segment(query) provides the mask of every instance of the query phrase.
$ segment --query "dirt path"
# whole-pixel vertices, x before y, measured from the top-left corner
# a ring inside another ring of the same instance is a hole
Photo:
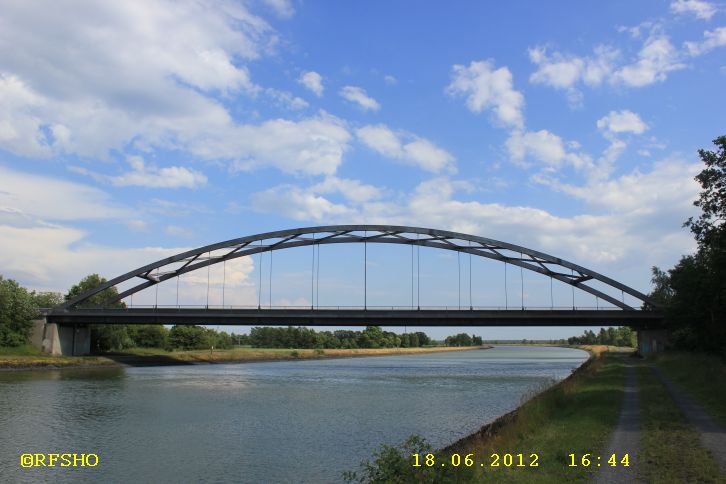
[[[700,404],[699,404],[679,386],[666,377],[661,370],[653,365],[652,369],[663,384],[673,399],[678,405],[684,413],[695,430],[699,432],[703,446],[709,450],[717,463],[722,473],[726,476],[726,429],[712,418],[704,409]]]
[[[626,363],[625,371],[624,394],[620,417],[616,428],[607,447],[601,455],[600,467],[594,477],[594,482],[598,484],[627,483],[636,483],[641,482],[637,477],[640,434],[640,413],[637,380],[634,367]],[[613,467],[606,463],[611,454],[616,454],[619,461],[625,453],[629,454],[630,467],[619,466]]]

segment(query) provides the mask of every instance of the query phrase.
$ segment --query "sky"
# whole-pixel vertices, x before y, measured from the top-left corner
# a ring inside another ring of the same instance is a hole
[[[63,292],[87,274],[98,273],[107,278],[196,246],[272,230],[332,224],[395,224],[453,230],[517,244],[567,259],[648,293],[651,266],[668,268],[696,246],[683,222],[698,213],[693,204],[700,189],[693,177],[703,168],[696,153],[725,132],[726,5],[705,0],[578,2],[466,2],[252,0],[248,1],[156,0],[114,2],[55,1],[52,8],[38,1],[0,0],[0,274],[34,290]],[[277,253],[271,277],[267,259],[241,259],[205,274],[191,274],[180,281],[183,303],[237,304],[310,305],[310,252]],[[411,299],[410,251],[381,246],[369,249],[367,266],[369,304],[406,305]],[[321,248],[319,304],[359,304],[363,293],[361,247]],[[432,249],[422,251],[422,305],[455,305],[459,299],[457,255]],[[471,276],[474,305],[503,305],[502,264],[474,261]],[[570,288],[549,289],[549,281],[514,271],[514,294],[533,306],[553,297],[566,304]],[[581,328],[483,328],[475,332],[489,338],[557,338],[579,333]],[[137,302],[172,303],[176,288],[162,284],[157,294],[138,295]],[[577,294],[577,305],[595,305],[591,295]],[[429,330],[436,338],[455,330]]]

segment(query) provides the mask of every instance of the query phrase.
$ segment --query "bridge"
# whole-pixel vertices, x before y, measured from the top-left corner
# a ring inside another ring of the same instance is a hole
[[[626,325],[636,328],[648,349],[662,344],[662,314],[657,304],[640,291],[579,265],[536,250],[479,236],[428,228],[384,225],[338,225],[300,228],[250,235],[197,248],[143,266],[112,279],[70,300],[62,307],[46,311],[36,330],[45,350],[57,353],[85,354],[91,350],[89,324],[153,324],[272,325],[360,326],[374,325],[393,326],[579,326]],[[224,288],[221,305],[209,305],[209,267],[241,258],[257,256],[260,265],[262,253],[269,253],[271,265],[273,252],[309,246],[311,250],[310,305],[305,307],[273,306],[270,291],[270,305],[262,305],[262,271],[260,271],[257,307],[224,305]],[[330,244],[363,244],[363,299],[360,306],[319,306],[318,301],[320,246]],[[368,244],[397,244],[411,247],[411,305],[381,307],[368,305]],[[422,247],[456,252],[459,278],[459,298],[456,306],[433,307],[420,304],[420,280],[419,254]],[[504,267],[505,305],[498,307],[479,307],[472,304],[471,260],[474,256],[500,262]],[[179,280],[182,275],[206,269],[207,279],[207,302],[202,305],[179,305]],[[550,279],[550,307],[527,307],[524,300],[524,269]],[[159,284],[176,280],[176,305],[160,305],[155,298],[153,305],[133,306],[133,295],[155,287],[157,300]],[[507,298],[507,267],[520,268],[521,304],[510,304]],[[567,307],[555,306],[552,289],[553,281],[572,287],[572,305]],[[469,258],[469,302],[462,304],[461,255]],[[575,289],[593,295],[597,306],[584,308],[575,305]],[[96,300],[103,294],[111,295],[101,304]],[[638,304],[626,302],[625,294]],[[414,299],[414,285],[419,293]]]

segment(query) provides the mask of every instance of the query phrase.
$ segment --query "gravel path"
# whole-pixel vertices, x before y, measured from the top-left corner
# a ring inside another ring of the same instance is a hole
[[[703,446],[710,450],[722,473],[726,476],[726,429],[712,418],[704,409],[700,404],[699,404],[679,386],[666,377],[661,370],[653,366],[653,370],[657,376],[664,385],[671,396],[684,413],[691,424],[700,435]]]
[[[625,368],[624,396],[619,421],[608,445],[601,455],[601,465],[594,477],[594,483],[599,484],[626,483],[636,483],[641,482],[637,477],[639,444],[640,438],[640,415],[637,380],[634,367],[627,364]],[[625,453],[629,454],[629,468],[620,465],[613,467],[606,463],[611,454],[618,455],[618,463]]]

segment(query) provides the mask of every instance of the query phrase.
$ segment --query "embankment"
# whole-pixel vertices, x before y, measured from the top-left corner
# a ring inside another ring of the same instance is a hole
[[[437,347],[413,348],[344,349],[279,349],[257,348],[235,348],[227,350],[201,350],[168,352],[160,349],[132,349],[127,352],[108,354],[101,356],[52,356],[43,354],[0,356],[0,370],[10,370],[107,367],[132,366],[154,366],[217,363],[238,363],[308,359],[361,357],[429,353],[449,351],[463,351],[489,348],[489,346],[478,346],[474,347]]]

